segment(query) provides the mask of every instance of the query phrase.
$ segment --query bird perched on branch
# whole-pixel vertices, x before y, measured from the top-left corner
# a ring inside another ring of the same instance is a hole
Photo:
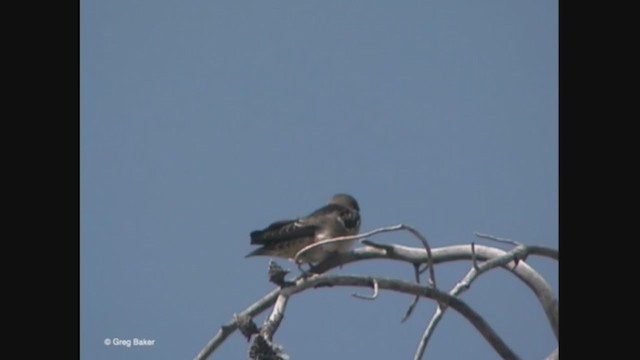
[[[359,206],[355,198],[347,194],[336,194],[329,199],[328,204],[316,210],[307,216],[292,220],[283,220],[275,222],[264,229],[251,232],[251,245],[261,245],[261,247],[249,253],[246,257],[261,255],[279,257],[294,260],[296,253],[306,246],[319,241],[342,236],[357,235],[361,222],[359,212]],[[311,250],[305,254],[303,259],[299,259],[300,262],[315,263],[321,262],[333,253],[343,253],[349,251],[354,241],[345,241],[336,243],[325,244]]]

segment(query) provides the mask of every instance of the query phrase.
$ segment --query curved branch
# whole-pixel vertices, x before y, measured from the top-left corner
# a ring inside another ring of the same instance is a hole
[[[479,268],[477,260],[477,258],[475,250],[475,244],[473,241],[471,244],[472,260],[473,268],[477,270]]]
[[[299,282],[294,286],[286,288],[287,293],[291,295],[320,286],[347,286],[370,287],[372,281],[377,282],[380,288],[430,298],[446,305],[454,309],[469,321],[480,333],[502,358],[509,359],[519,359],[518,355],[513,352],[508,346],[483,318],[468,305],[463,301],[456,297],[440,291],[430,286],[421,286],[417,284],[395,279],[375,277],[346,275],[319,275]]]
[[[478,232],[473,233],[476,237],[494,241],[507,244],[512,244],[510,245],[517,246],[522,245],[522,244],[516,241],[509,239],[497,237],[489,234],[480,233]]]
[[[365,300],[374,300],[378,297],[379,287],[376,279],[373,279],[373,284],[374,290],[373,295],[369,296],[362,295],[355,293],[352,294],[353,297]]]
[[[411,315],[413,312],[420,298],[420,296],[415,296],[412,302],[408,308],[407,309],[403,318],[401,319],[401,323],[405,322]],[[420,273],[419,264],[414,262],[413,266],[415,279],[417,284],[420,284],[420,276],[419,278]]]
[[[385,245],[386,252],[382,254],[379,250],[364,247],[355,249],[348,253],[338,254],[317,265],[315,271],[325,272],[336,267],[351,263],[369,259],[389,259],[412,263],[423,263],[427,261],[427,255],[424,249],[399,245],[390,245]],[[513,273],[533,291],[542,306],[557,339],[558,338],[559,326],[559,315],[558,302],[547,282],[532,268],[524,261],[520,261],[516,268],[512,262],[508,262],[503,268]],[[453,245],[440,248],[434,248],[432,252],[434,264],[464,260],[471,260],[473,255],[469,245]],[[538,255],[558,259],[558,254],[555,250],[540,246],[527,246],[520,249],[516,255],[521,259],[528,255]],[[505,255],[506,251],[491,247],[475,244],[475,253],[478,260],[484,261]]]
[[[294,262],[298,263],[300,258],[306,253],[312,249],[326,244],[339,242],[350,241],[358,239],[363,239],[381,233],[405,230],[411,233],[420,240],[427,254],[427,262],[430,274],[430,285],[436,287],[435,273],[433,269],[433,261],[431,249],[426,238],[422,234],[412,227],[404,224],[391,226],[377,229],[365,233],[349,236],[344,236],[332,238],[313,243],[303,248],[297,252],[294,258]],[[314,271],[318,271],[318,267],[314,267]],[[378,245],[380,249],[385,247]]]
[[[388,259],[412,263],[425,263],[429,260],[425,249],[396,245],[384,245],[387,250],[383,253],[378,249],[367,247],[358,248],[344,254],[337,254],[317,265],[316,269],[325,272],[331,269],[350,263],[370,259]],[[536,295],[541,303],[546,315],[557,338],[559,325],[559,317],[558,302],[549,286],[543,278],[522,260],[516,269],[510,269],[508,264],[502,267],[517,275]],[[432,249],[432,258],[433,264],[464,260],[470,260],[472,256],[469,245],[455,245]],[[225,324],[197,355],[196,360],[206,359],[230,335],[239,328],[236,320],[232,319],[229,323]],[[266,310],[274,304],[281,290],[276,288],[259,300],[238,314],[254,317]],[[475,252],[478,260],[486,260],[504,255],[506,251],[481,245],[475,245]],[[538,255],[558,259],[557,251],[539,246],[528,246],[527,249],[530,255]]]
[[[554,259],[559,262],[559,251],[557,250],[545,247],[532,245],[525,245],[532,248],[536,248],[535,252],[536,254]],[[503,243],[510,244],[515,246],[519,246],[524,245],[516,241],[509,239],[502,238],[487,234],[475,232],[474,234],[476,237],[490,240]]]
[[[419,239],[422,243],[426,251],[427,255],[427,262],[430,274],[429,282],[430,280],[430,285],[436,288],[436,280],[435,278],[433,258],[432,252],[426,238],[415,229],[407,225],[401,224],[402,228],[407,230]]]
[[[559,251],[551,248],[540,246],[530,245],[526,245],[529,249],[531,254],[537,255],[550,258],[559,261]]]
[[[480,275],[485,272],[500,266],[505,267],[509,263],[518,259],[520,254],[527,252],[527,246],[523,245],[519,245],[510,251],[486,261],[482,264],[478,265],[476,260],[475,244],[472,242],[470,246],[473,265],[465,277],[461,281],[456,284],[449,294],[453,296],[458,296],[469,288],[472,282]],[[424,332],[414,356],[414,360],[421,359],[426,348],[427,344],[435,330],[436,327],[446,310],[446,308],[439,305],[436,310],[432,318]]]

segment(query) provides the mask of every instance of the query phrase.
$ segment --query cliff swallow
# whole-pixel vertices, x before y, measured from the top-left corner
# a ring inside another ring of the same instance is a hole
[[[316,210],[307,216],[292,220],[283,220],[275,222],[264,229],[250,232],[251,245],[261,245],[261,247],[249,253],[246,257],[262,255],[267,256],[279,257],[293,260],[297,252],[309,244],[331,238],[358,234],[361,222],[358,203],[353,197],[347,194],[336,194],[329,199],[328,204]],[[303,259],[298,260],[302,263],[318,263],[325,259],[333,253],[343,253],[349,251],[354,241],[346,241],[333,244],[327,244],[306,252]]]

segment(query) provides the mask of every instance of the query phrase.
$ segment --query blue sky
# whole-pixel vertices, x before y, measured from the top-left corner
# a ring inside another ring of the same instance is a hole
[[[81,145],[81,358],[86,359],[192,359],[223,323],[273,288],[266,280],[267,258],[243,258],[251,249],[248,233],[276,220],[304,215],[324,204],[333,193],[348,192],[360,201],[363,231],[404,222],[422,231],[434,247],[474,242],[473,231],[558,248],[558,2],[462,1],[108,1],[82,0],[80,21]],[[410,359],[435,306],[424,299],[406,324],[399,322],[412,298],[384,291],[375,302],[351,298],[352,289],[321,289],[294,296],[275,339],[295,359]],[[499,269],[480,278],[462,298],[482,314],[522,358],[544,358],[557,344],[534,295],[511,275]],[[472,326],[454,312],[447,312],[427,350],[428,358],[491,359],[498,357]],[[412,280],[412,269],[405,264],[375,261],[347,265],[334,273],[392,276]],[[466,273],[470,263],[437,266],[438,285],[446,290]],[[236,333],[212,357],[220,359],[245,358],[248,343]],[[557,293],[557,264],[549,259],[529,259]],[[104,346],[106,339],[155,339],[153,347]],[[419,246],[406,234],[384,234],[373,240]],[[295,265],[281,260],[280,264],[293,270]]]

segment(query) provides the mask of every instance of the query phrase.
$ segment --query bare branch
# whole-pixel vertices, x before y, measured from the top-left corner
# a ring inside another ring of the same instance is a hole
[[[405,312],[405,314],[401,320],[401,323],[405,322],[412,314],[418,302],[419,302],[420,296],[415,296],[412,302]]]
[[[394,249],[393,245],[382,244],[376,243],[370,240],[366,239],[362,240],[361,239],[361,243],[380,250],[384,255],[385,253],[389,251],[393,251]]]
[[[313,243],[303,248],[297,252],[294,259],[297,263],[301,257],[307,252],[315,248],[326,244],[333,243],[364,239],[370,236],[375,235],[380,233],[396,231],[401,230],[401,225],[397,225],[388,227],[376,229],[365,233],[355,235],[347,236],[336,237],[328,239]]]
[[[429,284],[435,288],[437,287],[436,284],[435,274],[433,264],[433,257],[431,249],[425,237],[412,227],[402,224],[401,223],[402,228],[407,230],[417,237],[422,243],[427,253],[428,267],[430,274],[429,280]]]
[[[447,305],[455,310],[467,319],[481,334],[487,341],[498,353],[502,358],[509,359],[520,359],[504,342],[484,319],[463,301],[455,297],[429,286],[423,286],[396,279],[354,276],[348,275],[319,275],[300,282],[295,286],[286,288],[287,291],[293,294],[315,287],[320,284],[334,286],[352,286],[369,287],[374,278],[381,288],[408,294],[418,295],[424,297],[430,298]]]
[[[297,252],[294,258],[295,262],[299,262],[299,259],[307,252],[315,248],[326,244],[346,241],[350,241],[358,239],[362,239],[381,233],[405,230],[411,233],[420,240],[427,253],[427,261],[430,274],[429,282],[431,286],[436,287],[436,282],[432,256],[431,249],[426,238],[422,234],[412,227],[404,224],[400,224],[394,226],[386,227],[373,230],[366,233],[350,236],[337,237],[313,243],[303,248]]]
[[[414,356],[414,360],[420,360],[424,354],[427,345],[438,324],[442,318],[446,309],[446,307],[439,303],[434,314],[431,319],[424,332],[418,345],[418,347]],[[469,277],[472,274],[476,273],[479,269],[475,247],[475,243],[471,242],[471,257],[473,266],[465,278]],[[459,295],[459,293],[463,291],[463,286],[457,286],[449,292],[450,295],[455,296]],[[467,282],[467,286],[465,289],[469,287]]]
[[[476,243],[472,242],[471,243],[472,260],[473,268],[477,270],[478,268],[477,258],[475,250],[475,244]]]
[[[233,317],[232,321],[222,326],[216,334],[195,357],[194,359],[199,360],[207,359],[213,351],[221,345],[227,337],[237,330],[239,325],[238,318],[245,316],[252,318],[263,312],[274,304],[281,289],[276,288],[259,300],[244,310],[239,315]]]
[[[497,237],[489,234],[485,234],[476,232],[473,233],[476,237],[494,241],[502,243],[510,244],[516,246],[522,245],[522,244],[516,241],[510,239],[502,238]]]
[[[405,313],[405,314],[401,320],[401,323],[405,322],[411,315],[413,312],[418,302],[419,302],[420,296],[415,296],[412,302]],[[419,263],[415,263],[413,264],[415,280],[417,284],[420,284],[420,265]]]
[[[448,293],[452,296],[458,296],[469,288],[472,282],[481,274],[497,267],[505,267],[511,262],[518,258],[518,254],[527,253],[528,247],[524,245],[520,245],[508,252],[505,252],[501,255],[488,260],[480,265],[474,262],[473,266],[462,280],[455,285],[453,289]],[[440,321],[447,308],[439,305],[423,334],[415,354],[414,360],[418,360],[422,358],[427,345],[437,325]],[[474,243],[471,243],[472,258],[475,262],[476,256]]]
[[[423,334],[419,343],[415,354],[413,359],[418,360],[422,359],[423,354],[430,339],[435,330],[435,328],[442,318],[442,316],[444,313],[444,308],[438,305],[435,312]]]
[[[411,263],[424,263],[429,260],[425,249],[390,244],[384,246],[390,251],[381,252],[378,248],[364,247],[355,249],[348,253],[338,254],[324,261],[315,268],[316,271],[325,272],[336,267],[346,264],[371,259],[383,259],[401,261]],[[559,319],[558,302],[546,281],[532,268],[523,261],[516,269],[511,270],[508,263],[502,267],[510,271],[526,284],[536,295],[549,321],[554,334],[558,337]],[[465,260],[470,260],[472,255],[469,244],[456,245],[433,249],[432,256],[433,264]],[[221,345],[228,336],[238,329],[238,324],[234,318],[228,323],[223,326],[198,354],[195,359],[205,359],[216,349]],[[259,300],[238,314],[238,316],[244,315],[255,317],[273,305],[281,290],[276,288]],[[483,261],[492,259],[504,255],[506,251],[481,245],[475,245],[475,251],[478,260]],[[526,249],[529,255],[536,255],[559,259],[558,252],[549,248],[538,246],[527,246]]]
[[[557,261],[559,261],[559,252],[558,250],[546,247],[533,245],[527,245],[529,249],[529,253],[533,255],[537,255],[546,257],[551,258]]]
[[[417,284],[420,284],[420,264],[418,263],[413,263],[414,273],[414,278]]]
[[[393,244],[388,244],[386,254],[381,254],[379,250],[365,247],[355,249],[348,253],[337,254],[318,265],[315,269],[320,272],[325,272],[333,268],[346,264],[371,259],[388,259],[412,263],[423,263],[427,261],[427,255],[424,249]],[[543,308],[556,337],[558,337],[559,319],[558,302],[547,282],[532,268],[523,261],[517,268],[513,269],[514,264],[510,263],[502,267],[514,274],[521,280],[534,292]],[[471,260],[472,255],[468,244],[454,245],[433,249],[433,264],[464,260]],[[475,248],[477,259],[482,261],[505,255],[505,251],[500,249],[476,244]],[[538,255],[558,259],[558,252],[547,247],[537,246],[527,246],[525,250],[528,255]],[[517,256],[523,257],[524,253]]]
[[[367,300],[375,300],[378,296],[378,284],[376,279],[373,279],[373,283],[374,291],[373,295],[369,296],[360,295],[356,293],[353,293],[352,296],[360,299]]]
[[[425,264],[424,268],[418,270],[418,273],[421,274],[425,272],[429,267],[428,264]]]
[[[259,329],[253,321],[253,319],[247,316],[238,316],[234,314],[234,320],[237,322],[239,331],[247,338],[248,342],[253,335],[259,333]]]
[[[267,340],[271,341],[281,322],[284,317],[284,314],[289,297],[281,292],[276,301],[272,311],[269,317],[265,321],[261,329],[261,333]]]

